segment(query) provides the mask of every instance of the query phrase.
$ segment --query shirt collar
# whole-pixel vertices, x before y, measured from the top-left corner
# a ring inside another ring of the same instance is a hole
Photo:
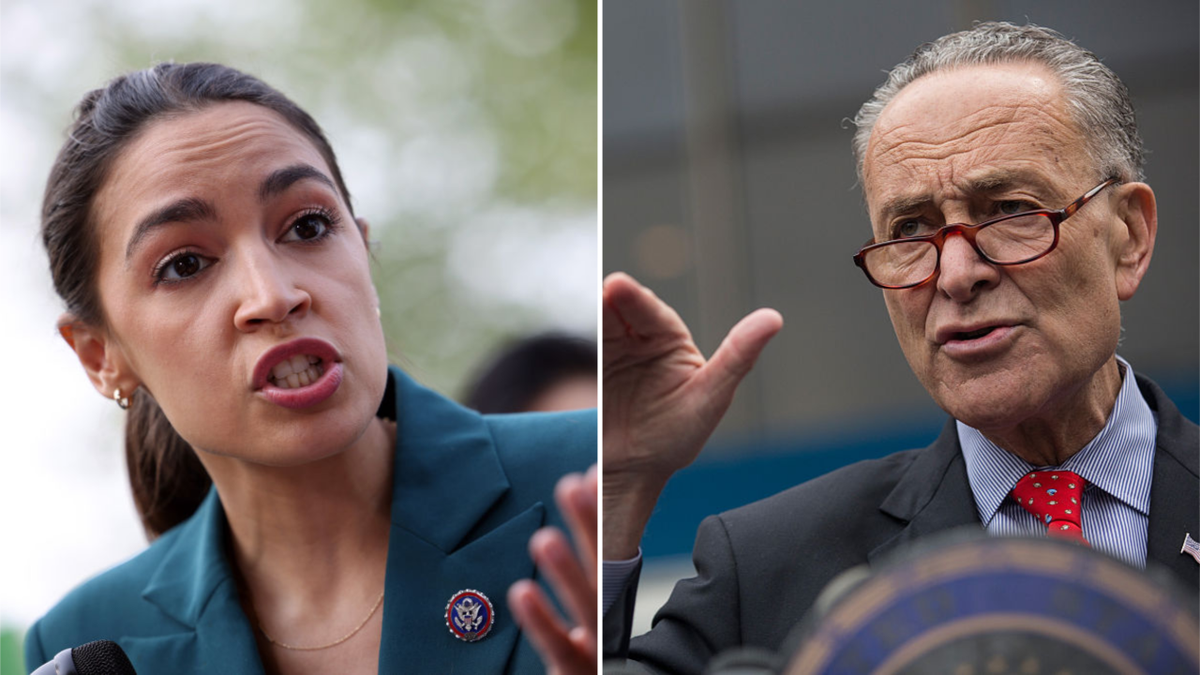
[[[1093,485],[1144,515],[1148,515],[1153,462],[1157,425],[1149,407],[1137,386],[1130,365],[1118,355],[1117,360],[1123,370],[1123,381],[1113,408],[1104,427],[1091,441],[1059,467],[1036,467],[992,443],[979,431],[959,421],[956,425],[970,483],[981,521],[986,528],[1014,485],[1023,475],[1035,469],[1059,469],[1073,471]]]

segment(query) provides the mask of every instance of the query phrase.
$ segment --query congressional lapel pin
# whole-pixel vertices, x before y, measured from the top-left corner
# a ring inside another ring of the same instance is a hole
[[[1186,533],[1184,542],[1182,547],[1180,553],[1188,553],[1195,559],[1197,563],[1200,563],[1200,543],[1190,537],[1190,533]]]
[[[494,620],[494,611],[491,601],[482,593],[472,589],[464,589],[454,594],[447,603],[445,613],[445,621],[451,633],[456,637],[467,642],[475,642],[486,636],[493,626]]]

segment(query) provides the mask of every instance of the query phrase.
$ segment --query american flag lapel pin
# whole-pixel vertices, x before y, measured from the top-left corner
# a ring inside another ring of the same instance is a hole
[[[1180,553],[1188,553],[1195,559],[1197,563],[1200,563],[1200,543],[1190,537],[1190,533],[1187,533],[1182,547]]]

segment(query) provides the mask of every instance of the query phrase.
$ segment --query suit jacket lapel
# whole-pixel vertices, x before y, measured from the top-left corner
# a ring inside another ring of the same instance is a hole
[[[497,455],[489,429],[481,416],[413,383],[403,372],[392,368],[390,389],[394,394],[397,441],[383,630],[379,673],[410,672],[416,662],[431,672],[503,672],[520,635],[507,607],[506,596],[509,584],[533,575],[533,564],[526,552],[526,541],[543,523],[546,515],[540,502],[518,513],[502,513],[498,506],[510,486]],[[447,603],[456,592],[469,588],[488,596],[495,611],[491,632],[478,642],[468,643],[453,636],[446,625]]]
[[[946,424],[937,440],[917,456],[880,507],[881,511],[899,520],[899,531],[868,553],[868,560],[873,564],[881,557],[901,546],[930,535],[961,527],[980,527],[976,506],[970,488],[965,465],[959,447],[955,425],[952,418]]]
[[[1200,444],[1196,426],[1182,416],[1162,390],[1150,380],[1138,377],[1137,382],[1145,398],[1157,417],[1158,427],[1148,528],[1147,560],[1171,570],[1177,579],[1194,591],[1200,588],[1200,564],[1180,550],[1186,533],[1200,541],[1200,462],[1196,449]],[[962,526],[980,526],[952,418],[947,423],[938,439],[915,459],[880,509],[901,521],[901,530],[869,553],[871,563],[903,544],[937,532]]]
[[[1190,556],[1180,551],[1186,534],[1200,540],[1200,483],[1197,450],[1200,445],[1196,426],[1185,419],[1157,385],[1146,379],[1138,378],[1138,383],[1147,402],[1156,413],[1158,425],[1148,528],[1147,560],[1170,570],[1177,580],[1189,587],[1193,594],[1200,588],[1200,565]]]
[[[236,589],[224,551],[225,516],[214,488],[193,517],[176,531],[167,535],[175,540],[144,588],[142,596],[178,622],[177,631],[171,633],[171,626],[164,627],[165,634],[151,637],[126,637],[119,642],[139,659],[132,664],[140,672],[139,660],[159,668],[171,663],[182,672],[233,672],[257,675],[263,672],[253,633],[239,603]]]

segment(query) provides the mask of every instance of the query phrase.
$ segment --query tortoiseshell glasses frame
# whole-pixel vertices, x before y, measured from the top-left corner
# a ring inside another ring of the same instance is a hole
[[[1044,257],[1056,248],[1059,238],[1059,226],[1102,190],[1118,182],[1116,177],[1107,179],[1061,210],[1034,210],[1003,216],[977,224],[948,224],[931,234],[897,239],[880,243],[870,240],[853,257],[854,262],[864,273],[872,284],[885,289],[904,289],[920,286],[934,277],[940,268],[940,259],[944,243],[951,234],[960,233],[981,258],[992,264],[1006,266],[1025,264]]]

